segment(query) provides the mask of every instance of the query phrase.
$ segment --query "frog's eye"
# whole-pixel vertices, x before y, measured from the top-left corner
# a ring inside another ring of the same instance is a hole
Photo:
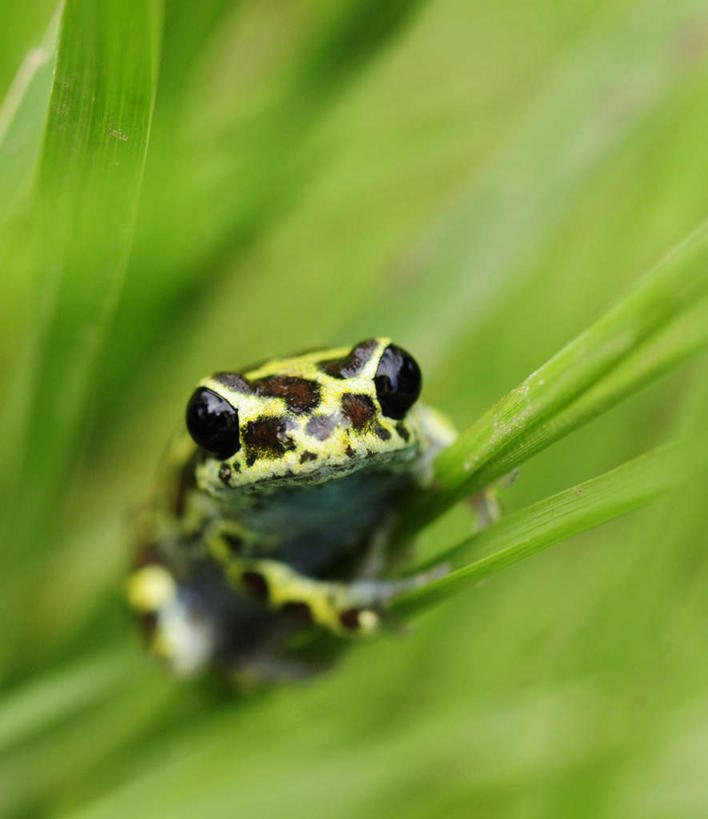
[[[391,343],[384,351],[379,362],[374,379],[378,398],[382,411],[386,416],[396,419],[402,419],[421,393],[422,377],[420,369],[416,361],[404,350]]]
[[[240,449],[238,411],[214,392],[205,388],[198,388],[191,397],[186,409],[186,423],[190,435],[199,446],[222,459],[229,457]]]

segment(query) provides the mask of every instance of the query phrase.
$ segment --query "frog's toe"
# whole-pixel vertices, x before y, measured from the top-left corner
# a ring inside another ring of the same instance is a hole
[[[501,507],[497,496],[495,492],[489,489],[485,489],[477,493],[468,497],[465,501],[473,508],[476,519],[476,530],[481,531],[500,519],[501,515]]]
[[[178,676],[191,676],[203,670],[212,659],[217,641],[217,626],[200,597],[193,589],[179,584],[166,566],[158,563],[151,563],[135,570],[128,579],[126,593],[129,604],[137,615],[150,650]]]

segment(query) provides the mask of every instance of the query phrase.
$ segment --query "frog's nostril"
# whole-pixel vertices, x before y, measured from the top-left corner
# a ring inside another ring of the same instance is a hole
[[[202,448],[222,459],[228,458],[240,449],[239,422],[237,410],[213,391],[206,388],[198,388],[191,397],[186,409],[186,426],[193,440]]]

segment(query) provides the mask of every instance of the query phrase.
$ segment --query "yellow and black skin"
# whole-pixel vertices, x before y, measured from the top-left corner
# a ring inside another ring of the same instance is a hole
[[[318,350],[267,361],[241,373],[219,372],[200,381],[187,407],[187,434],[183,434],[169,452],[158,495],[142,523],[138,555],[127,585],[128,602],[143,623],[151,650],[179,674],[188,675],[212,668],[224,670],[236,678],[259,681],[306,673],[311,665],[302,647],[310,639],[327,635],[339,638],[376,633],[380,626],[382,603],[405,588],[428,581],[428,575],[400,580],[385,579],[390,565],[387,537],[409,489],[428,482],[432,457],[455,438],[455,432],[445,418],[417,401],[421,385],[420,371],[412,356],[386,338],[373,338],[350,347]]]

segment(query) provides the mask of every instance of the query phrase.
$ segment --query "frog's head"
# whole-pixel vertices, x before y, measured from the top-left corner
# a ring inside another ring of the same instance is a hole
[[[415,405],[421,389],[421,372],[413,357],[385,337],[363,341],[352,348],[321,350],[291,357],[271,360],[242,374],[219,372],[201,381],[188,403],[186,415],[187,429],[202,452],[196,475],[200,488],[220,497],[232,490],[261,491],[273,486],[318,483],[365,468],[404,469],[420,452],[421,433]]]

